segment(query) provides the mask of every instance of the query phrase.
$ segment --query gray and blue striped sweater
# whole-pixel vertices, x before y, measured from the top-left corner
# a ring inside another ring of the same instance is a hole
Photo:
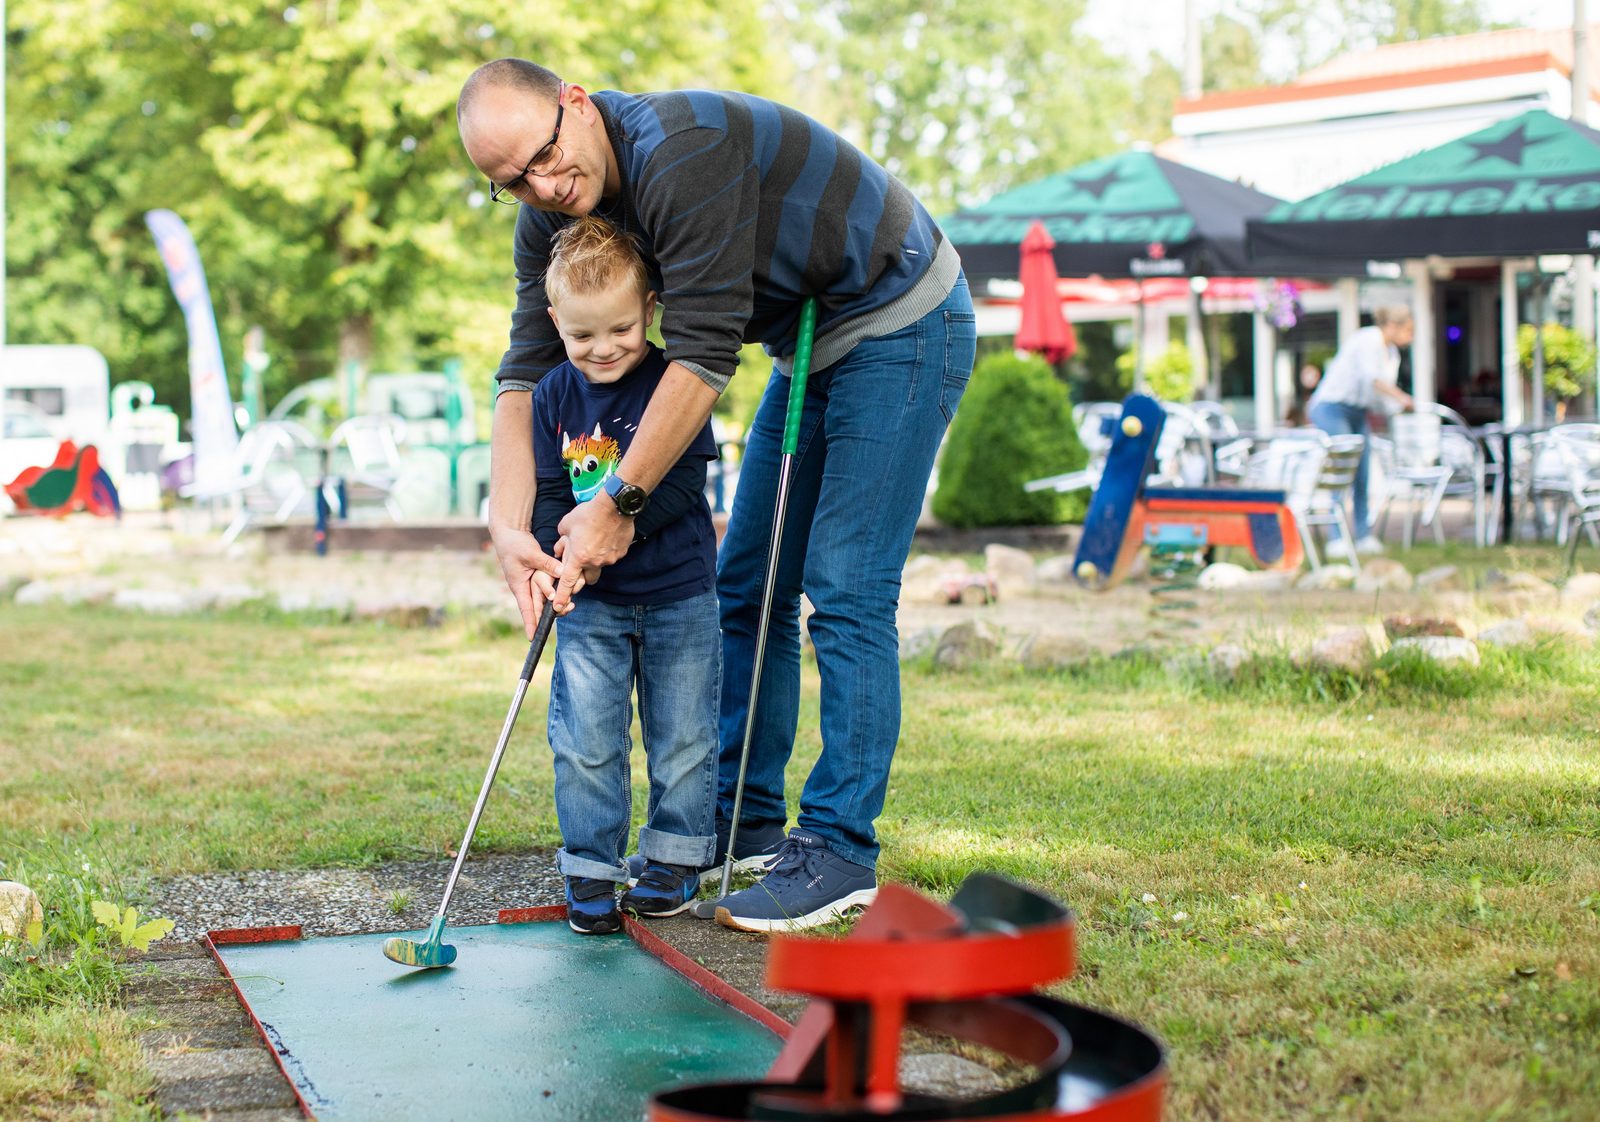
[[[741,342],[762,342],[783,368],[793,351],[800,302],[809,294],[819,297],[819,323],[812,366],[819,370],[842,358],[859,340],[891,334],[940,306],[959,276],[959,257],[927,212],[903,185],[836,133],[796,110],[741,92],[687,91],[639,95],[603,90],[592,95],[615,151],[622,183],[618,198],[605,200],[598,214],[639,237],[663,306],[662,331],[666,353],[720,392],[734,372]],[[500,390],[527,389],[567,357],[548,315],[543,283],[551,236],[571,219],[523,205],[516,224],[514,255],[518,283],[510,346],[497,373]]]

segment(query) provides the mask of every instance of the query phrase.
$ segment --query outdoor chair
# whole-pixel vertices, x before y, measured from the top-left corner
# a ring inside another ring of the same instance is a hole
[[[334,453],[348,459],[349,469],[340,473],[341,513],[346,518],[361,507],[381,506],[393,520],[399,521],[403,514],[395,493],[401,469],[399,445],[404,438],[405,422],[396,414],[354,416],[340,424],[331,436],[330,445]]]
[[[1474,437],[1462,416],[1438,404],[1421,403],[1414,412],[1391,417],[1393,439],[1391,449],[1378,445],[1376,454],[1387,482],[1376,521],[1381,529],[1386,527],[1391,506],[1397,498],[1405,503],[1404,548],[1412,547],[1418,525],[1431,528],[1436,542],[1444,541],[1441,507],[1445,498],[1465,498],[1472,503],[1474,543],[1481,546],[1488,540],[1491,511],[1497,508],[1486,500],[1485,491],[1492,473],[1495,483],[1493,495],[1499,497],[1499,470],[1491,465],[1483,444]]]
[[[1245,487],[1273,487],[1285,491],[1287,504],[1294,513],[1304,549],[1313,569],[1323,566],[1312,528],[1319,526],[1336,528],[1344,542],[1354,543],[1351,521],[1343,505],[1360,460],[1364,438],[1358,435],[1328,436],[1315,429],[1291,430],[1258,447],[1248,461],[1244,478]],[[1359,573],[1360,561],[1352,549],[1349,560]]]
[[[316,445],[315,437],[301,425],[291,421],[264,421],[246,430],[239,438],[235,459],[236,469],[231,478],[216,486],[190,485],[181,494],[212,504],[227,503],[235,511],[220,541],[224,547],[233,543],[246,528],[257,522],[281,524],[305,507],[309,511],[312,493],[297,463]]]
[[[1590,424],[1557,425],[1535,443],[1533,490],[1535,502],[1551,502],[1557,544],[1571,544],[1570,554],[1575,555],[1577,536],[1585,530],[1596,544],[1600,544],[1600,447],[1600,425]]]

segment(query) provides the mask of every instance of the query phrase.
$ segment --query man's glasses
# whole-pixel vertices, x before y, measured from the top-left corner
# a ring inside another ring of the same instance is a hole
[[[557,142],[560,134],[564,109],[563,101],[566,83],[562,82],[559,89],[554,131],[549,141],[539,148],[517,176],[504,184],[496,185],[491,179],[489,199],[494,202],[517,206],[520,201],[514,193],[527,185],[528,176],[543,177],[553,172],[562,160],[562,151]]]

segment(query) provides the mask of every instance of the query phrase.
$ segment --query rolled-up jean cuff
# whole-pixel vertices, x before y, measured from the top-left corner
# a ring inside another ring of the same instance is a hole
[[[671,834],[641,826],[639,833],[639,852],[646,860],[697,868],[707,867],[717,859],[715,835],[694,837]]]
[[[627,883],[629,873],[624,865],[608,866],[603,863],[574,856],[562,848],[557,851],[557,868],[562,875],[612,881],[619,884]]]

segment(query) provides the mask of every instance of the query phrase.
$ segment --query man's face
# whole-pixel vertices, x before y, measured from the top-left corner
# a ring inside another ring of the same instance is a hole
[[[508,185],[509,192],[523,203],[544,211],[579,217],[595,210],[606,190],[610,166],[609,145],[596,109],[581,87],[567,86],[563,95],[560,127],[556,142],[559,153],[552,163],[539,167],[542,174],[524,173],[529,161],[549,141],[556,128],[557,103],[511,89],[493,88],[483,92],[462,123],[461,134],[468,156],[479,170],[497,185]]]

